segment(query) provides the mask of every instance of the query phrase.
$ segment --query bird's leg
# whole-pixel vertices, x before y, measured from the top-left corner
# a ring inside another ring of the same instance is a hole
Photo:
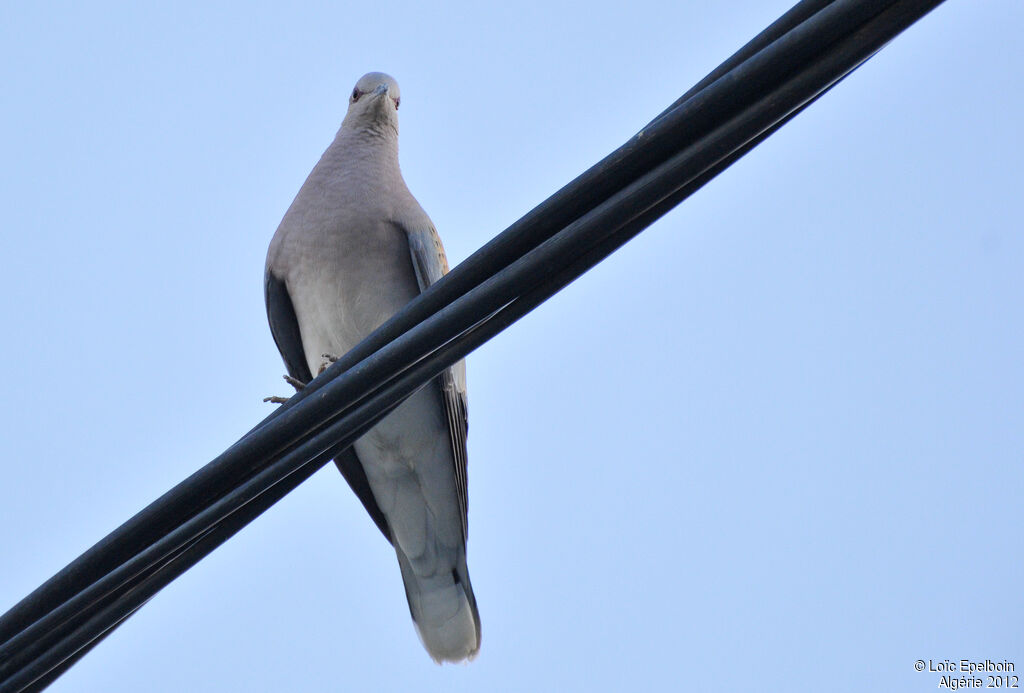
[[[294,387],[297,393],[305,387],[305,383],[287,374],[282,377],[286,382]],[[263,399],[264,402],[280,404],[287,402],[289,398],[277,396],[271,396]]]
[[[325,353],[321,355],[325,360],[319,369],[317,375],[321,373],[332,364],[338,360],[337,356]],[[298,391],[302,390],[305,386],[305,383],[287,374],[283,376],[285,381],[291,385]],[[277,396],[265,397],[263,401],[279,404],[286,402],[289,398]]]
[[[318,375],[324,372],[329,366],[337,361],[339,357],[333,355],[331,354],[325,353],[321,355],[325,360],[320,367],[317,374]]]

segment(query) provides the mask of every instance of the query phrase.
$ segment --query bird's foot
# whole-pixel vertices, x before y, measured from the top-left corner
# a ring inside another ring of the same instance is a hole
[[[305,383],[289,375],[285,374],[283,378],[286,382],[294,387],[297,392],[305,388]],[[289,398],[277,396],[270,396],[263,399],[263,401],[278,404],[282,404],[288,401]]]
[[[321,365],[318,371],[318,375],[324,372],[329,366],[337,361],[340,358],[331,354],[325,353],[321,355],[325,360]]]

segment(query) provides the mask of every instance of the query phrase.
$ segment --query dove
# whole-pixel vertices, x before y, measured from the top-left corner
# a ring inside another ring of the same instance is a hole
[[[265,268],[265,297],[270,329],[288,372],[287,380],[298,386],[308,382],[336,356],[346,352],[448,271],[446,256],[433,223],[409,191],[400,171],[398,157],[399,86],[391,76],[373,71],[359,79],[349,97],[348,109],[339,130],[289,206],[270,243]],[[436,662],[472,659],[480,649],[480,619],[467,565],[467,398],[465,363],[461,360],[417,391],[336,458],[335,463],[372,518],[394,548],[414,624],[425,649]]]

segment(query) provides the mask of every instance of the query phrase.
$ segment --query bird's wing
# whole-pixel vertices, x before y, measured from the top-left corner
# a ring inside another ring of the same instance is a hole
[[[300,329],[292,301],[285,282],[276,276],[268,269],[265,274],[265,300],[269,324],[275,342],[284,361],[290,376],[307,384],[312,378],[306,359],[302,343]]]
[[[274,275],[273,271],[268,269],[265,274],[265,299],[270,329],[290,376],[308,384],[312,378],[305,356],[300,329],[293,304],[284,280]],[[391,532],[386,518],[376,502],[362,465],[353,448],[349,447],[334,459],[336,465],[384,536],[391,542]]]
[[[461,360],[440,374],[438,378],[444,404],[454,462],[454,470],[464,538],[468,535],[467,437],[468,433],[468,406],[465,361]],[[412,261],[421,292],[448,272],[448,263],[438,234],[432,223],[428,222],[415,230],[406,229]]]

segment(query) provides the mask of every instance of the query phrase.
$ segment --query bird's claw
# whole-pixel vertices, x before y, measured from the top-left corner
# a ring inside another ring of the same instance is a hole
[[[332,364],[338,361],[339,357],[333,355],[328,353],[325,353],[321,355],[325,360],[318,370],[318,375],[322,373]]]
[[[295,388],[296,392],[300,391],[305,388],[305,383],[300,380],[289,375],[285,374],[283,378],[286,382]],[[282,404],[288,401],[289,398],[277,396],[264,397],[263,401],[278,404]]]

